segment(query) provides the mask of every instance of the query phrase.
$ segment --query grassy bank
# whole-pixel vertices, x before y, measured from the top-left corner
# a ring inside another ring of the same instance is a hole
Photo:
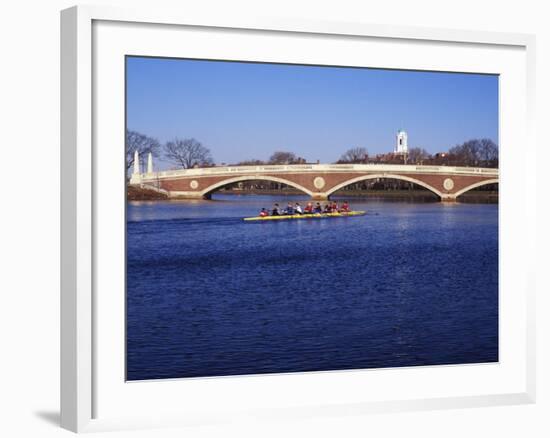
[[[160,200],[164,200],[168,199],[167,195],[163,194],[164,193],[159,193],[153,190],[137,187],[131,186],[127,186],[127,201],[147,201]]]

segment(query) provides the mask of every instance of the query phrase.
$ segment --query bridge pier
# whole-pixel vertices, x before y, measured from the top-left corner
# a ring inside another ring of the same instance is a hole
[[[446,194],[440,197],[441,202],[447,202],[452,203],[457,202],[457,197],[454,195],[450,194]]]
[[[168,191],[169,198],[174,199],[209,199],[211,198],[211,194],[202,195],[200,192],[182,191],[170,191],[169,193]]]
[[[311,197],[311,200],[316,201],[326,201],[329,199],[329,195],[325,193],[313,193]]]

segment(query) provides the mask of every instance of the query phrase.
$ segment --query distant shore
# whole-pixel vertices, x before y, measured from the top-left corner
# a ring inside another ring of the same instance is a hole
[[[344,198],[348,197],[352,198],[407,199],[428,200],[438,201],[437,196],[426,190],[351,190],[347,191],[340,191],[331,196],[338,198]],[[247,189],[245,190],[222,190],[217,193],[228,195],[244,195],[299,196],[304,194],[300,191],[291,189],[281,190],[273,190],[263,189],[261,190]],[[498,203],[498,191],[470,191],[460,196],[459,200],[463,202],[482,203]]]
[[[350,190],[337,192],[333,197],[340,198],[361,198],[405,200],[410,199],[421,201],[437,201],[437,196],[428,191],[424,190]],[[264,189],[260,190],[248,189],[244,190],[221,190],[216,193],[227,195],[243,196],[251,195],[288,196],[299,196],[304,194],[300,191],[291,189],[279,190],[274,190]],[[169,200],[167,195],[153,190],[130,186],[127,186],[127,201],[146,201]],[[498,203],[498,192],[494,191],[471,191],[460,196],[459,201],[469,203]]]

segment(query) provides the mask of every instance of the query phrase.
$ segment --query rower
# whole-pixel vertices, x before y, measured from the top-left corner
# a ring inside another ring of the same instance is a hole
[[[301,203],[296,202],[294,209],[295,213],[301,215],[303,214],[302,208],[300,204]]]
[[[272,216],[279,216],[280,214],[279,204],[277,203],[275,203],[273,208],[272,211]]]
[[[289,202],[287,205],[285,212],[286,215],[293,215],[294,213],[294,209],[291,203]]]

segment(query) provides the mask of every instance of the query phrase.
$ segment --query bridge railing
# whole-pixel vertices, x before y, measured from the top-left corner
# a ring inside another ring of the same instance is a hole
[[[391,164],[299,164],[297,165],[267,165],[245,166],[231,166],[185,169],[169,170],[155,172],[151,174],[143,173],[142,178],[147,180],[171,178],[175,177],[221,175],[280,172],[330,172],[338,171],[361,172],[432,173],[457,174],[477,174],[499,176],[499,170],[492,168],[481,168],[446,166],[395,165]]]

